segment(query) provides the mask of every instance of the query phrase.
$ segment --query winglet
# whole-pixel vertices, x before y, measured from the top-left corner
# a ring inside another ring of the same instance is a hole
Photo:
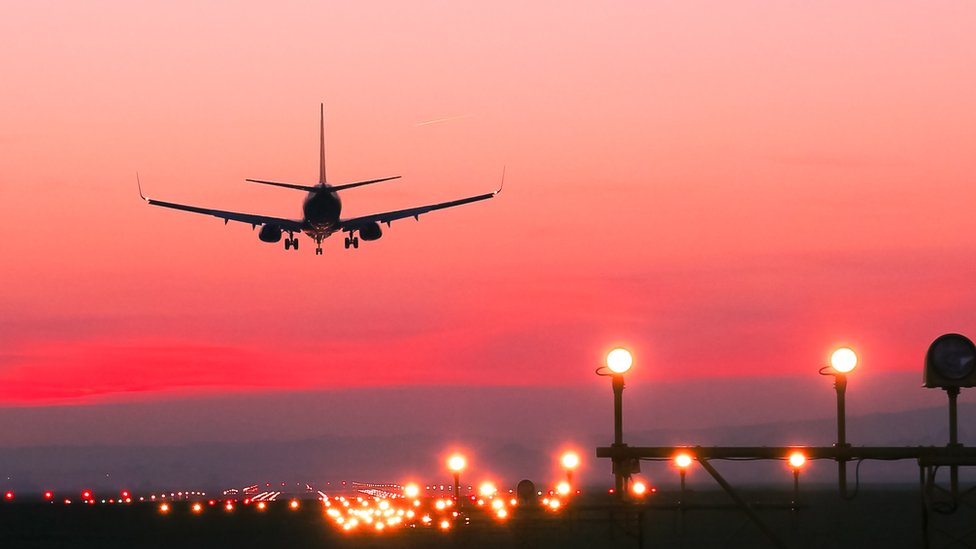
[[[137,179],[137,185],[140,197],[141,198],[147,202],[149,202],[149,199],[145,196],[144,195],[141,189],[141,183],[139,177],[138,172],[136,173]]]
[[[498,189],[491,194],[496,195],[502,192],[504,185],[506,166],[503,166],[503,169],[501,181],[500,185]]]

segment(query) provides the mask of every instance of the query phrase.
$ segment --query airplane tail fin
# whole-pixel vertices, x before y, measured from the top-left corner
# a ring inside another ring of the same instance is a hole
[[[324,134],[324,102],[320,106],[320,173],[319,184],[326,185],[325,149]]]

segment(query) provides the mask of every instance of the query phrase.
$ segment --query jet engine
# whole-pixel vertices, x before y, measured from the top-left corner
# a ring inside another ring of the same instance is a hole
[[[273,243],[281,240],[282,230],[279,226],[271,224],[263,224],[259,233],[259,239],[264,242]]]
[[[362,226],[359,230],[362,240],[367,241],[371,241],[378,240],[382,235],[382,231],[379,223],[375,222]]]

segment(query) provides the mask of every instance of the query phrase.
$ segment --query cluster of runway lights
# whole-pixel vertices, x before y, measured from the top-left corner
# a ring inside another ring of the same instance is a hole
[[[193,498],[206,496],[206,492],[198,491],[175,492],[154,494],[136,497],[128,490],[120,491],[118,497],[114,496],[98,498],[92,490],[86,489],[81,491],[77,500],[73,500],[69,497],[62,498],[56,497],[54,491],[46,490],[41,494],[41,498],[44,502],[52,504],[59,503],[70,505],[76,502],[87,505],[104,504],[131,504],[135,502],[154,502],[158,500],[163,501],[168,497],[172,500]],[[15,492],[8,490],[3,494],[3,501],[12,502],[17,498]]]
[[[514,490],[500,491],[494,483],[486,481],[479,486],[476,494],[460,497],[460,476],[467,465],[467,460],[458,453],[447,459],[447,467],[454,477],[453,497],[425,496],[420,486],[412,483],[397,487],[399,493],[386,497],[364,495],[348,497],[344,496],[331,496],[319,491],[319,501],[326,519],[340,531],[346,533],[367,532],[380,533],[405,528],[425,528],[448,531],[460,524],[469,524],[474,517],[486,517],[496,523],[503,523],[510,519],[520,503]],[[558,483],[555,490],[534,493],[540,497],[537,509],[555,513],[562,510],[573,494],[572,481],[573,472],[580,464],[579,454],[566,451],[560,459],[566,478]],[[192,514],[202,514],[210,507],[220,507],[227,513],[234,512],[238,504],[251,507],[262,513],[275,503],[245,499],[239,501],[235,499],[224,500],[194,501],[188,505]],[[166,515],[175,511],[176,502],[164,501],[158,504],[159,512]],[[293,499],[288,502],[289,509],[296,511],[303,506],[299,499]]]

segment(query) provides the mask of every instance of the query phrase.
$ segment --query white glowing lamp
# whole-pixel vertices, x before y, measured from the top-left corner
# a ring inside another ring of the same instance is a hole
[[[630,370],[633,363],[633,359],[631,353],[627,350],[623,348],[615,348],[609,352],[606,358],[606,366],[615,374],[623,374]]]
[[[455,472],[459,472],[463,470],[466,465],[466,461],[464,457],[458,454],[456,454],[451,456],[448,460],[448,467],[451,471]]]
[[[831,365],[834,370],[840,373],[845,374],[850,372],[857,366],[857,356],[853,350],[845,346],[834,351],[831,356]]]

